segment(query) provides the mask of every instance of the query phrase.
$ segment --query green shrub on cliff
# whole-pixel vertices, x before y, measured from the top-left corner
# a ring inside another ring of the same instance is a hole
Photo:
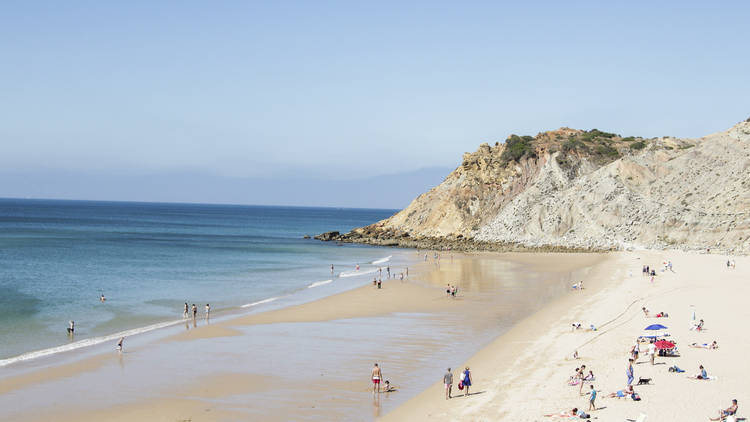
[[[645,149],[646,144],[645,142],[641,140],[630,145],[630,148],[636,150],[642,150],[644,147]]]
[[[618,136],[613,133],[604,132],[597,129],[593,129],[580,135],[580,139],[585,142],[589,142],[593,141],[598,138],[603,138],[610,139]]]
[[[587,151],[588,147],[579,139],[571,135],[567,141],[562,144],[562,150],[564,153],[568,153],[572,151]]]
[[[500,158],[506,163],[512,161],[518,162],[522,157],[536,157],[536,152],[532,144],[534,138],[530,136],[523,136],[511,135],[505,142],[505,148]]]

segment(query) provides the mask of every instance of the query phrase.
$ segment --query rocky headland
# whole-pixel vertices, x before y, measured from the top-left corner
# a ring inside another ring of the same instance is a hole
[[[344,233],[329,232],[314,237],[319,240],[436,249],[515,251],[595,251],[633,249],[657,249],[710,250],[727,253],[746,254],[750,252],[750,123],[750,118],[725,131],[694,139],[626,137],[593,129],[586,131],[564,128],[531,136],[511,135],[504,143],[482,144],[476,152],[464,154],[461,165],[448,175],[442,183],[416,198],[408,207],[385,220]]]

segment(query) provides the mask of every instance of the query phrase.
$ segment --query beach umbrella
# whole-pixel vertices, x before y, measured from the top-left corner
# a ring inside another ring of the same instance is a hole
[[[663,325],[659,324],[653,324],[646,327],[645,330],[656,330],[667,329],[667,327]]]
[[[655,342],[655,347],[658,349],[671,349],[675,347],[675,344],[666,340],[662,340]]]

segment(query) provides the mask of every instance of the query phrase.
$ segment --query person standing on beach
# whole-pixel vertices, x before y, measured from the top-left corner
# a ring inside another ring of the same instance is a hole
[[[648,348],[648,353],[652,367],[655,363],[655,360],[656,348],[653,338],[649,343]]]
[[[452,397],[451,392],[452,394],[452,390],[453,376],[451,370],[451,368],[447,368],[447,372],[444,374],[443,381],[445,385],[445,396],[446,400],[451,399]]]
[[[410,268],[406,267],[406,275],[407,279],[409,275],[409,269]]]
[[[631,350],[632,359],[635,361],[637,361],[640,352],[640,348],[638,340],[636,340],[634,345]]]
[[[464,395],[465,397],[469,395],[469,388],[472,384],[472,382],[470,368],[467,366],[463,372],[462,371],[461,381],[463,384],[465,393]]]
[[[205,317],[208,321],[210,314],[210,305],[207,303],[205,306]]]
[[[597,393],[592,383],[590,386],[590,391],[589,393],[590,397],[589,401],[590,405],[588,410],[596,410],[595,401]]]
[[[388,264],[387,269],[387,278],[390,279],[390,267]]]
[[[378,393],[380,392],[379,385],[382,378],[382,373],[377,363],[375,363],[373,368],[372,369],[371,373],[371,377],[373,385],[373,393],[377,392]]]
[[[633,382],[634,378],[634,373],[633,364],[634,360],[630,357],[628,365],[626,369],[627,383],[628,386],[631,386]]]
[[[334,266],[335,265],[331,264],[331,274],[333,277],[334,273]]]
[[[195,320],[197,316],[197,306],[194,304],[192,304],[192,310],[193,320]]]
[[[189,307],[187,302],[185,302],[184,305],[184,309],[183,316],[184,318],[188,318],[189,312]]]
[[[123,342],[125,338],[124,336],[118,340],[117,347],[118,352],[122,352],[123,346]]]

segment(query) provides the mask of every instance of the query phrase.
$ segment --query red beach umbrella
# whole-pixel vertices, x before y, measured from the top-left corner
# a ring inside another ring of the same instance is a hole
[[[660,340],[655,343],[655,347],[658,349],[671,349],[675,347],[675,344],[666,340]]]

